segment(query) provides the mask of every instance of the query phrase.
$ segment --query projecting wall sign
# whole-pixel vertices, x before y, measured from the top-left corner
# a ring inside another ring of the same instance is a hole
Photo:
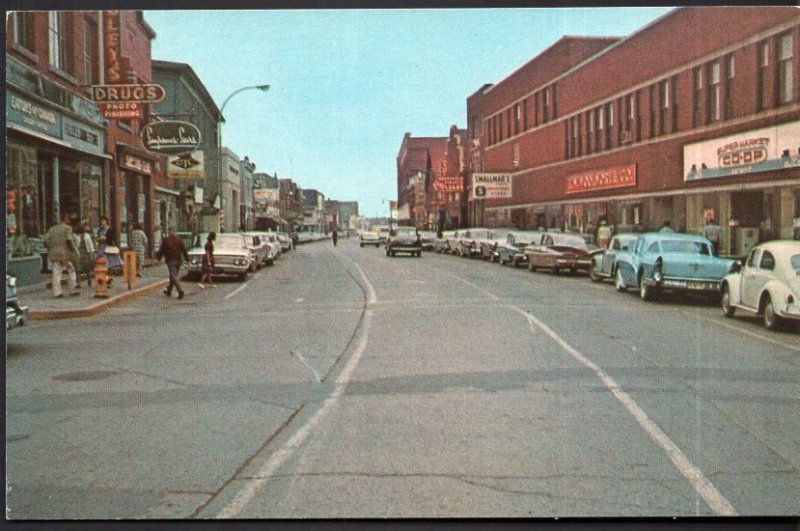
[[[194,124],[178,121],[163,121],[159,122],[151,122],[141,130],[142,141],[146,149],[153,152],[166,155],[178,155],[191,152],[199,148],[201,137],[200,131]]]

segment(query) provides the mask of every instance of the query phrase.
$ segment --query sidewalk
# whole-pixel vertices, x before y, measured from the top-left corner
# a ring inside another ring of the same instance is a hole
[[[32,291],[18,292],[21,304],[29,307],[29,319],[34,320],[59,319],[90,316],[101,312],[110,307],[126,300],[162,289],[168,284],[166,267],[162,264],[143,268],[142,277],[138,277],[136,285],[129,290],[122,276],[113,276],[108,298],[95,298],[95,282],[90,286],[86,285],[85,279],[81,281],[80,296],[70,297],[66,283],[62,284],[65,297],[56,299],[53,295],[48,276],[43,277],[48,283],[38,285],[38,289]]]

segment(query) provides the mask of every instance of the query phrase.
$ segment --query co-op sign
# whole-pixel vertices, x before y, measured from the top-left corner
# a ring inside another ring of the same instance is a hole
[[[476,173],[472,175],[472,199],[512,198],[512,177],[510,173]]]

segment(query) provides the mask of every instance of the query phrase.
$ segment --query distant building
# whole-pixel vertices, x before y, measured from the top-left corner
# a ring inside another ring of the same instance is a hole
[[[254,228],[258,230],[280,230],[282,225],[280,203],[280,192],[279,181],[277,177],[266,173],[255,173],[253,176],[253,197],[255,212]]]
[[[413,138],[410,133],[405,133],[397,158],[397,200],[398,204],[397,221],[400,225],[414,225],[420,228],[429,228],[433,222],[434,216],[429,216],[427,192],[430,183],[436,178],[447,151],[448,137],[427,137]]]
[[[303,219],[302,226],[304,231],[318,232],[322,233],[325,232],[325,221],[324,194],[314,189],[302,189],[303,201]]]
[[[239,156],[227,147],[224,147],[222,151],[222,177],[220,195],[222,199],[222,216],[221,225],[226,232],[233,232],[238,231],[241,224],[240,214],[241,194],[241,162]]]
[[[253,198],[253,177],[256,167],[255,163],[251,162],[247,156],[240,161],[240,189],[241,193],[239,221],[240,228],[244,230],[253,230],[255,221],[255,210]]]

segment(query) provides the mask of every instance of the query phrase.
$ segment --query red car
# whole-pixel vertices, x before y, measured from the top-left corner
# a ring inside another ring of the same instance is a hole
[[[568,270],[574,274],[579,271],[587,272],[591,264],[591,256],[584,238],[578,234],[547,232],[541,236],[539,244],[526,247],[524,251],[528,261],[528,269],[532,271],[541,268],[550,270],[553,274],[557,274],[562,270]]]

